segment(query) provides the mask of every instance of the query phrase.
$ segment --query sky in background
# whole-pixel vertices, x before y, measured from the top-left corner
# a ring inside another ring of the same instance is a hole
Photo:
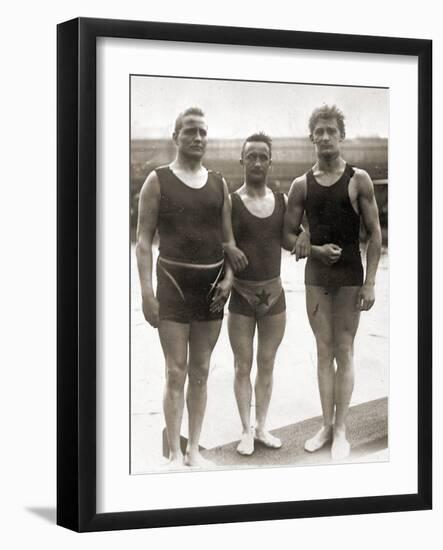
[[[389,106],[389,91],[385,89],[317,85],[195,79],[140,76],[132,76],[131,81],[131,121],[133,138],[166,138],[171,136],[175,119],[180,112],[191,106],[198,106],[206,113],[209,137],[226,138],[242,138],[256,131],[263,131],[274,137],[304,137],[308,135],[308,119],[313,110],[324,103],[337,105],[344,113],[347,137],[388,137]]]

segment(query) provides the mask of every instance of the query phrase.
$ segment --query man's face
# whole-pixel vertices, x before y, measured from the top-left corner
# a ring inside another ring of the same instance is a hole
[[[340,132],[336,118],[319,118],[317,121],[310,137],[315,146],[318,155],[327,157],[336,156],[340,151],[340,143],[343,139]]]
[[[258,183],[265,180],[271,163],[271,157],[269,147],[265,142],[247,142],[245,146],[242,159],[240,161],[244,168],[245,176],[246,181],[253,183]]]
[[[180,154],[191,159],[201,159],[205,152],[207,141],[207,126],[204,118],[197,115],[188,115],[183,118],[183,125],[179,132],[174,134],[174,140],[178,148]]]

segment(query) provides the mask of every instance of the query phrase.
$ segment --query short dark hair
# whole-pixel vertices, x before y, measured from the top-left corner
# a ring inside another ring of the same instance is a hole
[[[270,157],[272,157],[272,141],[271,137],[263,132],[258,132],[253,134],[252,134],[246,138],[243,144],[241,152],[241,158],[243,158],[244,151],[247,143],[252,142],[262,142],[268,145],[269,150],[270,154]]]
[[[342,138],[346,137],[345,136],[345,127],[344,120],[345,118],[343,112],[334,105],[330,106],[325,104],[320,107],[315,109],[312,113],[309,120],[309,127],[310,135],[312,135],[315,125],[319,119],[324,118],[335,118]]]
[[[179,133],[179,132],[183,126],[183,118],[189,115],[194,115],[202,117],[206,116],[205,115],[201,108],[197,107],[189,107],[178,115],[175,122],[174,133]]]

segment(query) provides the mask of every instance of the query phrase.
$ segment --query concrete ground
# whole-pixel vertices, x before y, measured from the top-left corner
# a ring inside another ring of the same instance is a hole
[[[285,251],[282,260],[282,281],[286,291],[287,323],[285,336],[278,352],[274,374],[274,389],[268,416],[268,427],[283,439],[283,448],[277,452],[258,448],[252,457],[240,457],[235,451],[235,443],[239,438],[241,426],[233,391],[233,360],[227,334],[226,313],[219,340],[213,354],[208,386],[208,403],[200,442],[207,456],[223,469],[230,465],[237,467],[253,467],[257,465],[279,465],[325,463],[330,461],[328,449],[312,454],[303,451],[304,440],[311,436],[320,424],[321,411],[316,378],[316,355],[315,344],[306,314],[303,282],[304,262],[297,262]],[[350,462],[388,460],[387,441],[388,412],[387,403],[389,374],[388,321],[388,255],[383,254],[377,277],[376,302],[371,311],[363,313],[355,343],[355,361],[356,379],[349,420],[349,433],[352,449]],[[134,252],[132,250],[131,265],[132,302],[131,385],[131,472],[136,475],[160,470],[164,462],[162,433],[164,426],[162,407],[162,397],[164,378],[164,361],[157,332],[146,323],[142,315],[140,290]],[[185,411],[182,434],[186,437],[187,416]]]

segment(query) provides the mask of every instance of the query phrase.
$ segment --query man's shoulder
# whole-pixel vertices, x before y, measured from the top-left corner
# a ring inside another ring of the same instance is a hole
[[[211,169],[206,169],[208,173],[208,175],[210,175],[214,177],[219,180],[224,181],[225,179],[223,175],[220,171]]]
[[[266,196],[268,197],[272,196],[278,201],[285,204],[286,205],[287,196],[283,191],[277,190],[273,190],[272,188],[268,188],[268,190]]]
[[[289,192],[292,193],[299,191],[305,191],[306,187],[307,179],[307,172],[305,172],[305,173],[297,177],[292,181]]]
[[[169,171],[169,165],[162,165],[152,169],[148,174],[146,179],[145,182],[150,181],[160,181],[160,178],[164,176],[165,173]]]
[[[220,171],[215,170],[207,169],[208,175],[208,181],[213,181],[212,186],[216,188],[224,197],[229,197],[229,188],[225,179],[223,175]]]
[[[146,178],[141,189],[141,196],[145,195],[146,196],[151,196],[160,193],[160,178],[158,172],[160,167],[151,171]]]
[[[169,171],[170,167],[169,163],[164,165],[161,165],[157,167],[150,172],[150,176],[152,174],[158,175],[159,173],[161,174],[166,172]]]
[[[294,178],[293,183],[301,184],[306,182],[307,178],[307,176],[308,172],[306,172],[301,175]]]
[[[364,188],[368,186],[372,186],[373,184],[372,180],[367,171],[363,169],[353,166],[352,165],[353,174],[353,178],[359,188],[360,186]]]
[[[365,197],[369,198],[373,196],[374,192],[374,185],[371,178],[366,170],[357,167],[353,167],[353,171],[352,182],[355,186],[354,188],[356,192],[358,197]]]
[[[350,165],[354,173],[354,177],[355,177],[358,179],[365,179],[369,178],[370,180],[370,177],[367,171],[361,168],[354,166]]]

